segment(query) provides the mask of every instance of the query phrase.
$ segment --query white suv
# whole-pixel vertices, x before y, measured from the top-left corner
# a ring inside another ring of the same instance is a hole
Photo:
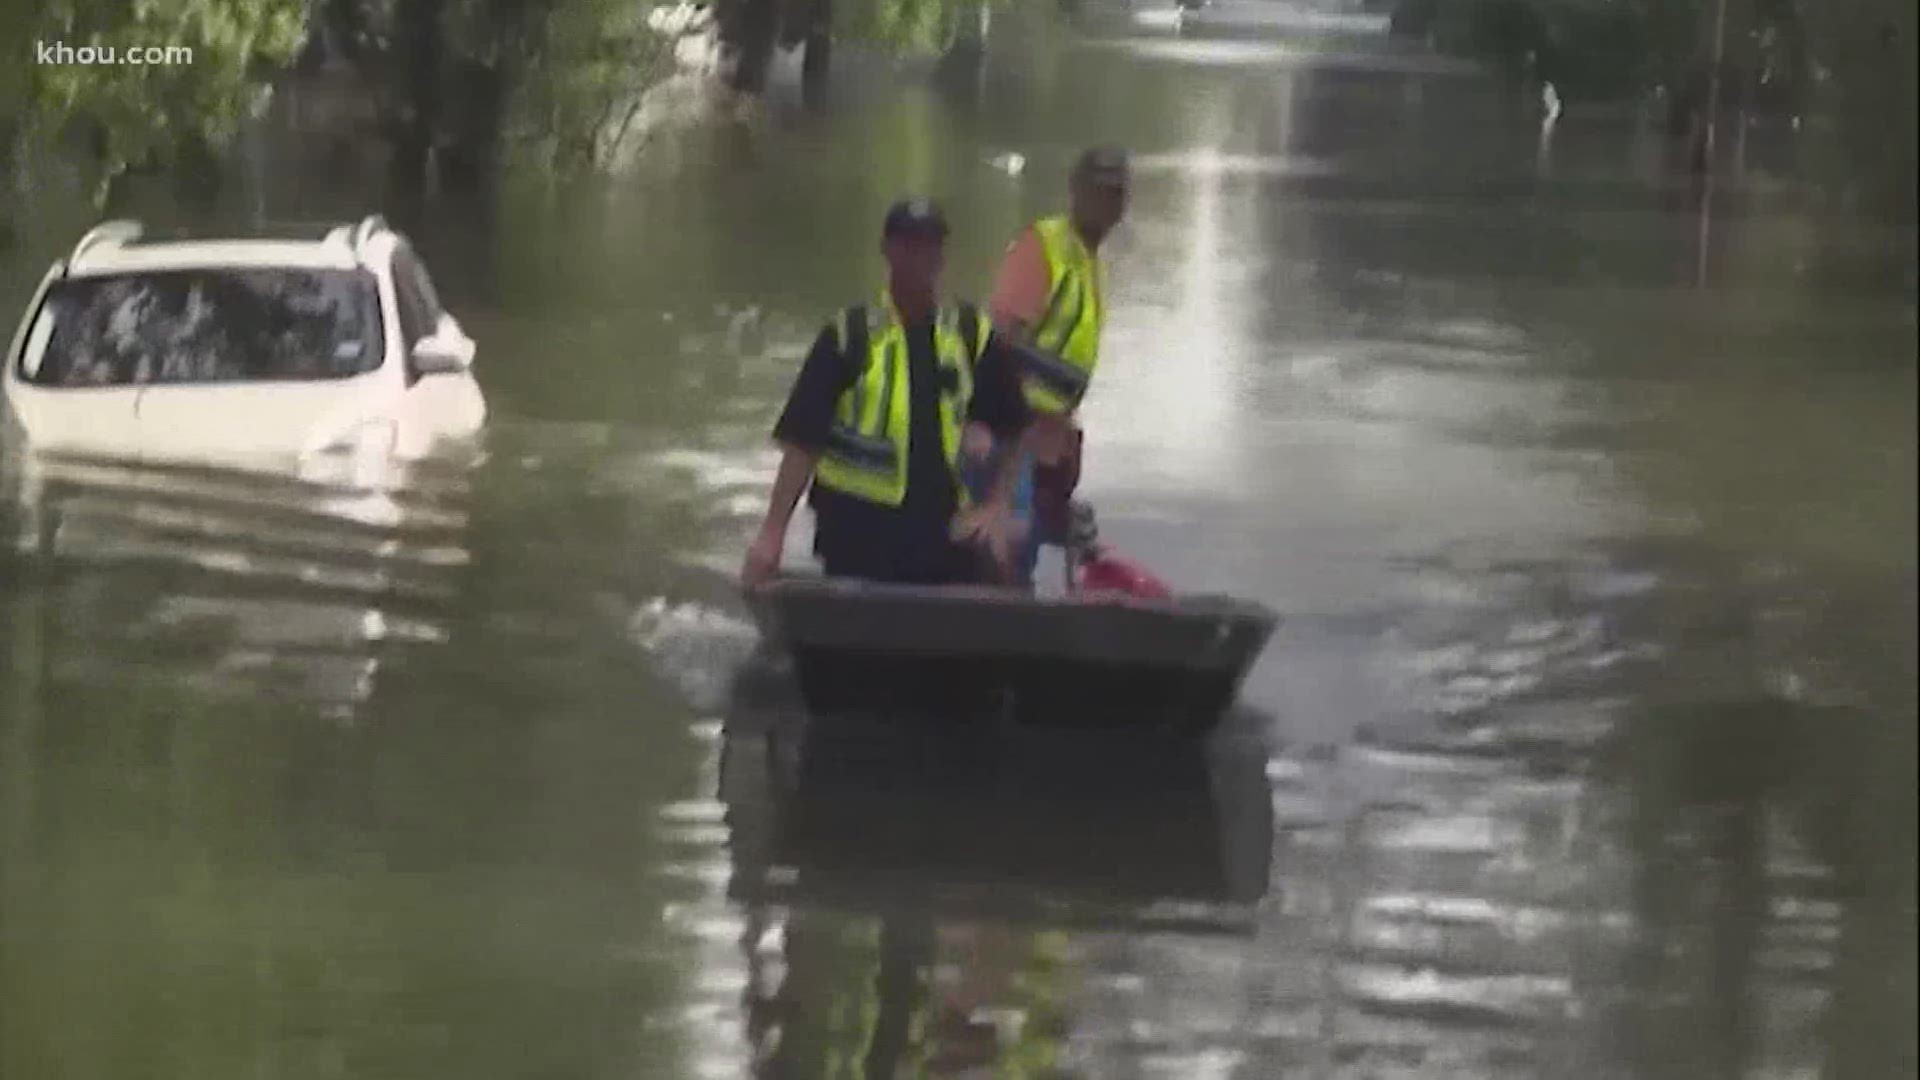
[[[440,304],[426,271],[406,240],[376,216],[314,232],[304,239],[146,240],[137,222],[109,222],[93,229],[47,274],[11,344],[0,385],[27,449],[137,460],[260,465],[313,475],[316,460],[353,461],[380,467],[429,455],[438,444],[477,436],[485,415],[484,400],[471,372],[475,344]]]

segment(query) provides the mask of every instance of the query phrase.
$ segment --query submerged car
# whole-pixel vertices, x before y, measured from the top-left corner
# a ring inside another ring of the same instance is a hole
[[[75,687],[121,682],[141,696],[182,693],[182,702],[267,696],[349,721],[365,707],[395,650],[437,643],[467,562],[469,478],[486,407],[471,371],[474,344],[440,302],[411,244],[375,217],[356,224],[310,228],[278,238],[216,239],[150,238],[133,222],[96,227],[46,276],[4,358],[0,461],[0,534],[18,552],[62,572],[28,577],[12,630],[45,662],[20,673],[22,700],[48,707]]]
[[[66,259],[56,262],[36,292],[8,351],[3,380],[7,411],[29,450],[148,461],[291,464],[310,477],[316,462],[356,462],[350,474],[430,455],[439,444],[476,437],[485,417],[485,402],[471,371],[476,345],[442,306],[425,268],[407,240],[377,216],[292,238],[150,239],[138,222],[107,222],[86,233]]]

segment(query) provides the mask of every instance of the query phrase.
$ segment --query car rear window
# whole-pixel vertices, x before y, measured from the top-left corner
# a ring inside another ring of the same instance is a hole
[[[22,378],[46,386],[102,386],[340,379],[378,369],[383,355],[382,326],[374,278],[362,270],[197,269],[68,279],[57,282],[46,295],[20,359]]]

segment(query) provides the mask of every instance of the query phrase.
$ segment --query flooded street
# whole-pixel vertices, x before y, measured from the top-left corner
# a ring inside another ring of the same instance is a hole
[[[1701,281],[1699,217],[1658,186],[1630,121],[1567,116],[1552,139],[1480,76],[1358,36],[1172,33],[1150,21],[1005,49],[976,95],[852,76],[825,113],[774,107],[745,129],[662,136],[627,175],[588,182],[510,171],[486,202],[440,201],[410,230],[469,335],[491,415],[480,461],[425,464],[372,495],[218,469],[5,462],[16,551],[0,563],[0,1076],[469,1078],[1160,1077],[1891,1077],[1915,1072],[1915,320],[1909,295],[1821,279],[1820,252],[1894,241],[1822,233],[1758,198],[1713,222]],[[1107,538],[1184,591],[1242,594],[1280,611],[1283,623],[1216,740],[1195,753],[1038,735],[997,757],[935,737],[781,740],[778,712],[735,685],[757,636],[732,583],[777,461],[766,437],[801,356],[828,314],[879,288],[879,214],[901,193],[932,193],[954,221],[948,284],[979,298],[1009,237],[1061,201],[1070,157],[1090,140],[1124,141],[1138,157],[1131,215],[1108,253],[1111,317],[1088,407],[1085,494]],[[277,218],[357,217],[366,198],[280,156],[254,194]],[[0,261],[8,318],[87,221],[54,208]]]

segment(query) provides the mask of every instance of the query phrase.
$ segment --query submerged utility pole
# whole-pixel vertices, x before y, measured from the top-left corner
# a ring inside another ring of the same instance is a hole
[[[1715,187],[1715,167],[1719,103],[1725,47],[1725,34],[1728,0],[1717,0],[1712,53],[1705,107],[1706,111],[1702,153],[1702,179],[1700,199],[1700,218],[1696,272],[1696,286],[1704,287],[1707,277],[1711,231],[1711,213]]]

